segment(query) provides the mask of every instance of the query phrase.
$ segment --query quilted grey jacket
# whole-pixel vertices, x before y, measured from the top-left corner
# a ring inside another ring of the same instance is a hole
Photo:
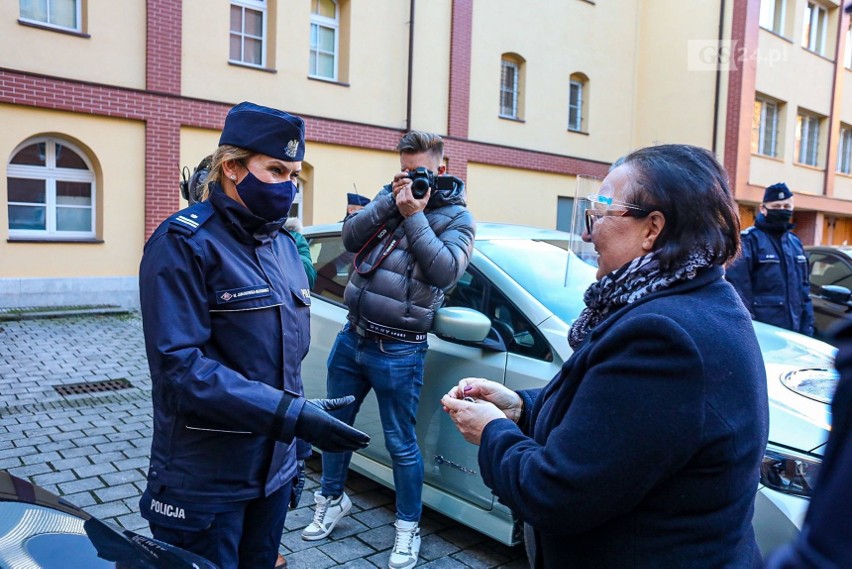
[[[456,283],[468,266],[474,246],[475,224],[473,217],[466,207],[464,183],[457,179],[453,189],[433,191],[425,210],[405,219],[399,214],[390,186],[385,186],[367,206],[345,221],[343,228],[343,243],[347,250],[358,253],[384,225],[393,229],[393,237],[398,239],[396,247],[383,259],[375,270],[368,274],[354,273],[345,290],[344,300],[349,309],[349,319],[355,326],[369,322],[399,330],[424,334],[431,329],[435,310],[443,304],[444,291]],[[366,256],[372,264],[379,257],[382,248],[376,246],[358,257]],[[361,263],[362,270],[371,263]]]

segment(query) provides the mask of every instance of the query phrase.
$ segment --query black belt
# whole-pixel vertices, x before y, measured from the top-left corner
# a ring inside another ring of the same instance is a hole
[[[354,333],[363,338],[373,340],[393,340],[386,336],[369,331],[364,328],[360,326],[355,325],[350,327]]]
[[[352,323],[351,328],[356,334],[364,338],[373,340],[396,341],[400,341],[410,343],[421,343],[427,341],[427,334],[424,332],[420,333],[403,330],[373,323],[361,317],[357,323]]]

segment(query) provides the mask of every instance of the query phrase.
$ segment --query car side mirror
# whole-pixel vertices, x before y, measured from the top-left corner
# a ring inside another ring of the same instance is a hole
[[[466,342],[481,342],[485,340],[491,329],[491,320],[485,315],[473,309],[462,307],[443,307],[436,311],[432,328],[432,332],[441,337]]]
[[[847,304],[852,295],[852,291],[848,288],[838,285],[825,285],[820,288],[820,295],[826,300],[833,303],[842,304]]]

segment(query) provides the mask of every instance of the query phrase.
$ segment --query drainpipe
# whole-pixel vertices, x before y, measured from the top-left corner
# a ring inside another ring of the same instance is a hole
[[[412,102],[413,80],[413,60],[414,38],[415,6],[416,0],[410,0],[409,40],[408,53],[407,93],[406,110],[406,132],[411,131],[412,121]]]
[[[715,155],[717,148],[718,124],[720,108],[721,71],[722,47],[724,28],[725,8],[726,0],[721,0],[720,7],[720,13],[718,33],[717,62],[716,72],[715,91],[713,118],[712,150]]]

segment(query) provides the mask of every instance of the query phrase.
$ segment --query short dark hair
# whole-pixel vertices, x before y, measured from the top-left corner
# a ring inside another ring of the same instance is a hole
[[[635,171],[636,179],[625,199],[649,211],[661,211],[665,217],[665,226],[655,243],[655,250],[662,270],[670,270],[683,264],[694,249],[705,245],[712,251],[714,264],[723,265],[735,257],[739,249],[740,224],[736,205],[729,186],[727,173],[711,151],[694,146],[678,144],[668,144],[639,149],[618,160],[613,166],[628,165]]]
[[[425,152],[430,154],[436,161],[439,165],[443,162],[444,146],[443,140],[439,135],[418,131],[409,131],[400,140],[397,146],[397,150],[402,154],[417,154]]]

